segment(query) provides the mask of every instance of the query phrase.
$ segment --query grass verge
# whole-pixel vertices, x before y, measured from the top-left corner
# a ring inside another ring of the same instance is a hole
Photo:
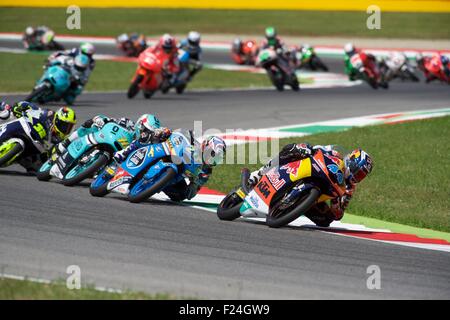
[[[0,74],[8,76],[0,77],[0,92],[30,92],[36,81],[42,76],[43,72],[42,66],[47,56],[46,54],[26,54],[0,53]],[[214,70],[205,68],[194,79],[189,85],[187,89],[204,88],[210,89],[231,88],[266,87],[271,85],[268,77],[264,74],[259,74],[231,71]],[[137,64],[128,62],[102,61],[97,61],[96,67],[91,76],[84,90],[94,91],[127,90],[136,68]]]
[[[53,282],[49,284],[45,283],[40,283],[27,280],[19,280],[0,278],[0,300],[170,300],[176,298],[168,294],[158,294],[152,295],[141,292],[137,292],[125,291],[120,293],[101,291],[97,290],[93,287],[83,287],[79,290],[68,290],[64,282]]]
[[[150,35],[158,35],[168,32],[176,34],[184,34],[193,29],[203,33],[252,34],[263,34],[265,26],[275,25],[281,35],[304,36],[349,36],[382,38],[409,38],[432,39],[450,39],[450,13],[412,13],[382,12],[382,28],[378,30],[370,30],[365,26],[368,15],[364,12],[290,11],[242,10],[170,9],[138,8],[82,8],[82,25],[80,30],[67,30],[66,25],[67,16],[65,8],[2,8],[0,32],[21,32],[29,25],[39,25],[46,24],[60,34],[94,35],[105,36],[116,36],[124,32],[140,32]]]
[[[360,146],[372,155],[375,164],[373,173],[358,188],[348,209],[352,214],[422,228],[426,228],[450,233],[450,195],[449,191],[450,179],[450,117],[444,117],[394,125],[383,125],[355,128],[345,131],[333,133],[323,133],[301,138],[280,139],[280,148],[288,143],[306,141],[315,144],[338,144],[350,149]],[[207,186],[224,192],[228,192],[239,184],[240,169],[245,165],[237,165],[227,164],[217,168]],[[260,165],[248,165],[251,170],[257,169]]]

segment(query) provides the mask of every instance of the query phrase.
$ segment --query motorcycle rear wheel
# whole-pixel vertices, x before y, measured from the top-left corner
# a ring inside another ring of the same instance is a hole
[[[107,164],[109,160],[108,156],[102,153],[98,157],[95,161],[90,164],[87,169],[78,174],[71,178],[66,179],[67,173],[66,176],[62,179],[62,183],[66,186],[72,186],[77,184],[86,179],[91,177],[100,169]],[[69,173],[73,170],[74,170],[77,165],[78,167],[78,163],[76,166],[69,171]]]
[[[229,221],[235,220],[241,216],[240,212],[240,208],[242,204],[243,200],[234,192],[229,194],[222,200],[217,208],[217,215],[220,220]]]
[[[270,208],[269,214],[266,219],[266,223],[269,227],[276,228],[282,227],[286,225],[295,220],[305,213],[315,204],[321,193],[317,188],[311,188],[313,189],[306,190],[307,194],[304,195],[304,197],[300,198],[292,205],[285,209],[280,209],[282,202],[280,201]],[[285,210],[288,213],[284,213]]]

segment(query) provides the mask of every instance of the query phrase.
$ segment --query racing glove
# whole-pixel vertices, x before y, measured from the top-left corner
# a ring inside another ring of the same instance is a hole
[[[280,153],[279,158],[280,158],[280,162],[286,163],[294,161],[303,159],[313,155],[314,151],[312,146],[311,145],[306,143],[301,143],[303,144],[289,144],[284,147]]]

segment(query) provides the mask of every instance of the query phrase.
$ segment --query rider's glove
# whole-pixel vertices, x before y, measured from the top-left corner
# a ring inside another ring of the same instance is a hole
[[[105,124],[105,122],[103,118],[98,116],[97,116],[93,118],[93,125],[97,126],[98,128],[102,128]]]
[[[313,153],[313,148],[310,144],[306,143],[301,143],[303,144],[297,144],[295,147],[299,155],[300,156],[305,158],[312,155]]]
[[[116,152],[113,157],[113,160],[117,162],[118,163],[119,163],[123,162],[125,157],[124,156],[120,151],[118,152]]]
[[[167,140],[167,139],[171,134],[171,130],[167,128],[159,128],[154,130],[154,139],[158,139],[159,141],[163,141]]]

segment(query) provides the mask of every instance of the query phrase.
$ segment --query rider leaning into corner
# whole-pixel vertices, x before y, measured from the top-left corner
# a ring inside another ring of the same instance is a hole
[[[76,123],[76,115],[73,109],[66,107],[59,108],[56,112],[49,109],[44,109],[37,107],[33,104],[25,101],[20,101],[11,106],[4,102],[0,102],[0,120],[9,120],[11,117],[20,118],[25,115],[38,119],[39,123],[41,123],[44,129],[38,132],[43,146],[46,151],[43,154],[21,159],[19,162],[28,172],[32,173],[36,172],[41,165],[49,156],[52,149],[69,135]]]
[[[351,153],[344,156],[334,149],[332,145],[324,146],[319,145],[313,146],[306,143],[301,144],[288,144],[281,150],[277,158],[272,159],[265,165],[258,170],[252,172],[249,179],[249,183],[252,187],[256,185],[263,175],[275,166],[282,166],[295,161],[301,160],[314,155],[315,152],[320,149],[325,153],[343,159],[345,164],[345,173],[346,193],[341,197],[332,198],[329,205],[325,202],[318,203],[309,210],[305,215],[317,225],[323,227],[328,227],[333,220],[341,220],[357,186],[373,169],[373,160],[366,152],[361,149],[354,149]]]
[[[176,183],[162,190],[172,201],[181,201],[187,199],[192,199],[203,185],[207,182],[212,172],[212,168],[218,164],[224,158],[226,147],[225,143],[221,138],[214,136],[208,138],[201,144],[195,139],[193,133],[189,132],[190,139],[194,150],[199,151],[203,160],[199,163],[195,162],[195,169],[188,175],[189,185],[184,178]],[[137,138],[125,149],[118,152],[114,155],[114,159],[119,163],[123,162],[130,153],[144,146],[151,144],[161,143],[167,140],[173,132],[168,127],[161,127],[160,122],[154,115],[144,114],[137,120],[136,127]]]
[[[56,146],[56,151],[59,156],[59,158],[57,163],[59,171],[60,172],[56,172],[57,176],[62,176],[69,167],[68,167],[74,160],[72,156],[67,152],[66,152],[69,145],[74,141],[78,139],[88,135],[99,131],[108,123],[114,123],[130,131],[135,131],[135,125],[133,121],[129,119],[124,117],[117,119],[108,117],[104,115],[98,115],[86,121],[75,131],[62,141]]]
[[[189,72],[186,81],[190,81],[195,74],[199,72],[202,68],[202,63],[200,62],[200,58],[202,51],[200,46],[201,36],[199,32],[194,31],[190,31],[186,39],[181,40],[178,48],[182,49],[188,52],[190,60],[188,64],[193,66],[193,69],[190,73],[189,70],[183,70]],[[180,74],[179,77],[183,78]]]
[[[353,67],[351,63],[351,57],[356,54],[358,54],[362,52],[361,50],[356,48],[352,43],[348,43],[344,45],[345,58],[344,56],[345,66],[345,73],[349,76],[349,80],[354,82],[357,78],[356,70]],[[369,60],[376,64],[376,58],[374,55],[365,52],[365,54]]]
[[[178,52],[176,40],[174,37],[169,34],[164,34],[159,40],[156,45],[145,50],[159,56],[163,55],[166,64],[164,68],[164,77],[169,80],[170,84],[173,84],[176,79],[176,76],[180,69],[178,57]]]
[[[424,56],[420,53],[418,53],[415,58],[416,58],[417,65],[419,69],[423,71],[426,79],[426,83],[428,83],[434,80],[438,79],[438,77],[430,72],[426,67],[425,69],[425,63],[436,63],[438,62],[434,60],[437,56],[431,57],[433,56]],[[445,55],[439,55],[438,58],[440,61],[442,70],[449,80],[449,84],[450,82],[450,69],[449,62],[450,64],[449,58]]]

